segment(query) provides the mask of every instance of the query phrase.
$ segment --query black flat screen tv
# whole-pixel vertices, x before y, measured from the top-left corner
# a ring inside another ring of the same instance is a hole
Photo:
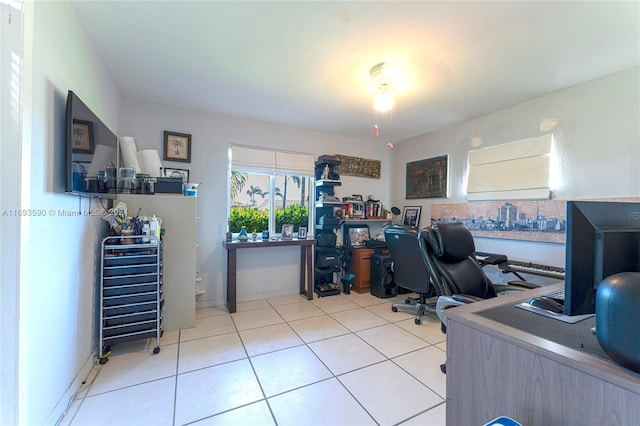
[[[568,201],[567,207],[565,291],[563,313],[570,316],[595,313],[595,298],[598,285],[608,276],[622,272],[640,272],[640,203],[629,202]]]
[[[108,169],[112,173],[116,172],[118,154],[117,137],[91,110],[73,91],[69,91],[66,104],[66,181],[65,192],[72,194],[108,198],[116,198],[115,184],[112,189],[106,182],[107,169],[112,165],[115,169]],[[101,179],[97,180],[99,174]]]

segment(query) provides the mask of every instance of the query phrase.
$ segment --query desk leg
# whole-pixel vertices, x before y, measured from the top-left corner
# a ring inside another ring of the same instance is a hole
[[[307,284],[308,300],[313,300],[314,288],[313,290],[314,285],[313,274],[313,263],[312,265],[313,253],[312,246],[306,246],[306,264]]]
[[[227,252],[227,307],[230,314],[236,312],[236,249],[228,249]]]
[[[313,289],[312,264],[311,262],[312,258],[311,251],[307,245],[301,245],[300,272],[300,294],[305,294],[308,300],[313,300]]]

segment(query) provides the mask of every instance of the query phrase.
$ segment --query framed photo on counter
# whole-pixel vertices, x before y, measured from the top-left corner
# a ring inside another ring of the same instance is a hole
[[[289,240],[293,238],[293,225],[291,224],[284,224],[286,225],[282,225],[281,239],[284,240]]]
[[[402,224],[417,227],[419,223],[419,221],[421,210],[421,206],[406,206],[404,208],[402,220]]]
[[[165,177],[180,177],[184,180],[183,181],[185,184],[189,182],[189,170],[185,169],[169,168],[164,168],[165,173]]]
[[[305,227],[299,227],[298,235],[298,239],[306,239],[307,237],[307,228]]]

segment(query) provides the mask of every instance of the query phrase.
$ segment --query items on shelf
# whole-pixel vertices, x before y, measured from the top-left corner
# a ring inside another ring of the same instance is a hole
[[[112,236],[126,236],[127,238],[122,240],[122,244],[142,243],[148,243],[161,238],[162,232],[161,225],[163,219],[153,214],[150,220],[147,214],[140,220],[140,214],[143,208],[139,208],[135,217],[129,217],[127,203],[120,201],[101,218],[110,224],[109,233]]]
[[[316,163],[316,218],[315,231],[317,243],[315,253],[314,290],[318,297],[340,294],[340,287],[336,282],[336,274],[341,271],[341,262],[340,254],[336,245],[336,236],[335,232],[340,226],[340,218],[336,216],[335,211],[341,209],[341,202],[335,193],[335,187],[341,186],[338,174],[334,172],[335,166],[341,163],[332,156],[324,155],[319,157]]]

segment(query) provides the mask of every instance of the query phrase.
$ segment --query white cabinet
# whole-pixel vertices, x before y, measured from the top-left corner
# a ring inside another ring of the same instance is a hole
[[[163,297],[165,301],[163,317],[163,330],[170,331],[185,328],[195,327],[196,289],[196,226],[197,218],[196,205],[197,197],[189,197],[178,195],[138,195],[120,194],[116,200],[126,202],[130,215],[135,215],[139,208],[143,208],[140,215],[150,217],[154,214],[162,219],[162,228],[165,229],[163,266],[164,274]]]

